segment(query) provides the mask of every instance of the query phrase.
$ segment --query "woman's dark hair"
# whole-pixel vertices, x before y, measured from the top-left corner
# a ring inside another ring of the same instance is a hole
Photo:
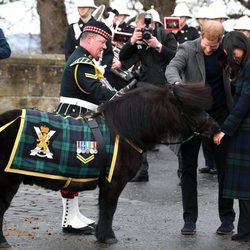
[[[222,43],[222,50],[227,52],[220,58],[224,61],[223,64],[224,66],[228,66],[231,68],[232,72],[232,76],[234,79],[237,78],[240,73],[242,69],[250,60],[250,40],[242,33],[238,31],[231,31],[224,36]],[[241,62],[239,63],[236,62],[234,57],[233,54],[234,49],[238,49],[236,48],[244,50],[244,54]]]

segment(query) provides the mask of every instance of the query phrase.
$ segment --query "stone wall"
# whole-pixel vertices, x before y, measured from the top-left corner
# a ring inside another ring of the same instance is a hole
[[[0,113],[4,112],[4,111],[16,108],[33,108],[50,112],[53,112],[59,101],[60,81],[64,65],[65,64],[64,55],[48,55],[44,54],[34,55],[23,55],[13,54],[9,59],[0,60]]]

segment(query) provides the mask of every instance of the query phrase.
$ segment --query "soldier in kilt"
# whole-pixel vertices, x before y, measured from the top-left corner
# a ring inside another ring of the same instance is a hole
[[[60,95],[60,103],[55,112],[62,115],[80,116],[88,111],[95,111],[98,105],[114,96],[117,91],[111,88],[103,76],[101,68],[97,66],[93,60],[98,61],[102,55],[103,51],[107,48],[106,43],[111,36],[111,31],[103,22],[95,21],[86,23],[81,36],[80,45],[71,55],[67,61],[62,77]],[[93,233],[95,226],[95,222],[84,216],[80,213],[78,205],[78,193],[61,190],[63,206],[63,212],[62,227],[64,232],[89,234]]]

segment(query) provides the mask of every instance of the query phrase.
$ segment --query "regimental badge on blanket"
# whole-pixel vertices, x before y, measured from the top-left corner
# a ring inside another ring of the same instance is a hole
[[[99,145],[95,138],[87,121],[83,117],[74,118],[70,116],[66,117],[36,110],[24,109],[23,108],[18,131],[7,166],[5,168],[6,172],[16,173],[33,176],[49,178],[59,180],[67,180],[70,178],[78,182],[97,182],[100,175],[103,164],[103,159],[100,154],[98,147]],[[107,157],[105,169],[107,181],[111,182],[115,167],[118,153],[119,143],[119,136],[112,133],[107,125],[103,116],[99,116],[95,118],[103,137]]]
[[[30,155],[33,156],[46,157],[50,159],[53,159],[53,153],[50,151],[49,146],[50,141],[53,136],[56,132],[55,130],[51,130],[48,126],[44,125],[42,125],[39,127],[35,126],[33,127],[36,133],[37,137],[36,141],[37,143],[35,148],[31,150],[31,151]]]
[[[77,148],[77,159],[78,159],[83,163],[85,164],[89,162],[94,159],[94,154],[96,154],[98,153],[97,146],[97,141],[77,141],[76,143],[77,145],[76,150]],[[87,157],[84,157],[80,154],[82,154]]]

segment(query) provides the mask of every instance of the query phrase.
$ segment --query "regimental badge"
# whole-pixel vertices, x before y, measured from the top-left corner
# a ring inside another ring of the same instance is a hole
[[[34,129],[36,133],[38,138],[36,140],[37,143],[35,148],[31,150],[31,151],[30,155],[33,156],[46,157],[50,159],[53,159],[53,152],[52,154],[49,148],[50,139],[52,138],[52,136],[57,132],[54,130],[50,130],[50,128],[45,125],[41,125],[40,127],[35,127],[34,125]]]
[[[76,143],[76,147],[77,159],[78,159],[85,164],[86,164],[94,159],[94,155],[98,153],[97,146],[97,141],[77,141]],[[88,157],[83,157],[82,155],[86,156]]]

